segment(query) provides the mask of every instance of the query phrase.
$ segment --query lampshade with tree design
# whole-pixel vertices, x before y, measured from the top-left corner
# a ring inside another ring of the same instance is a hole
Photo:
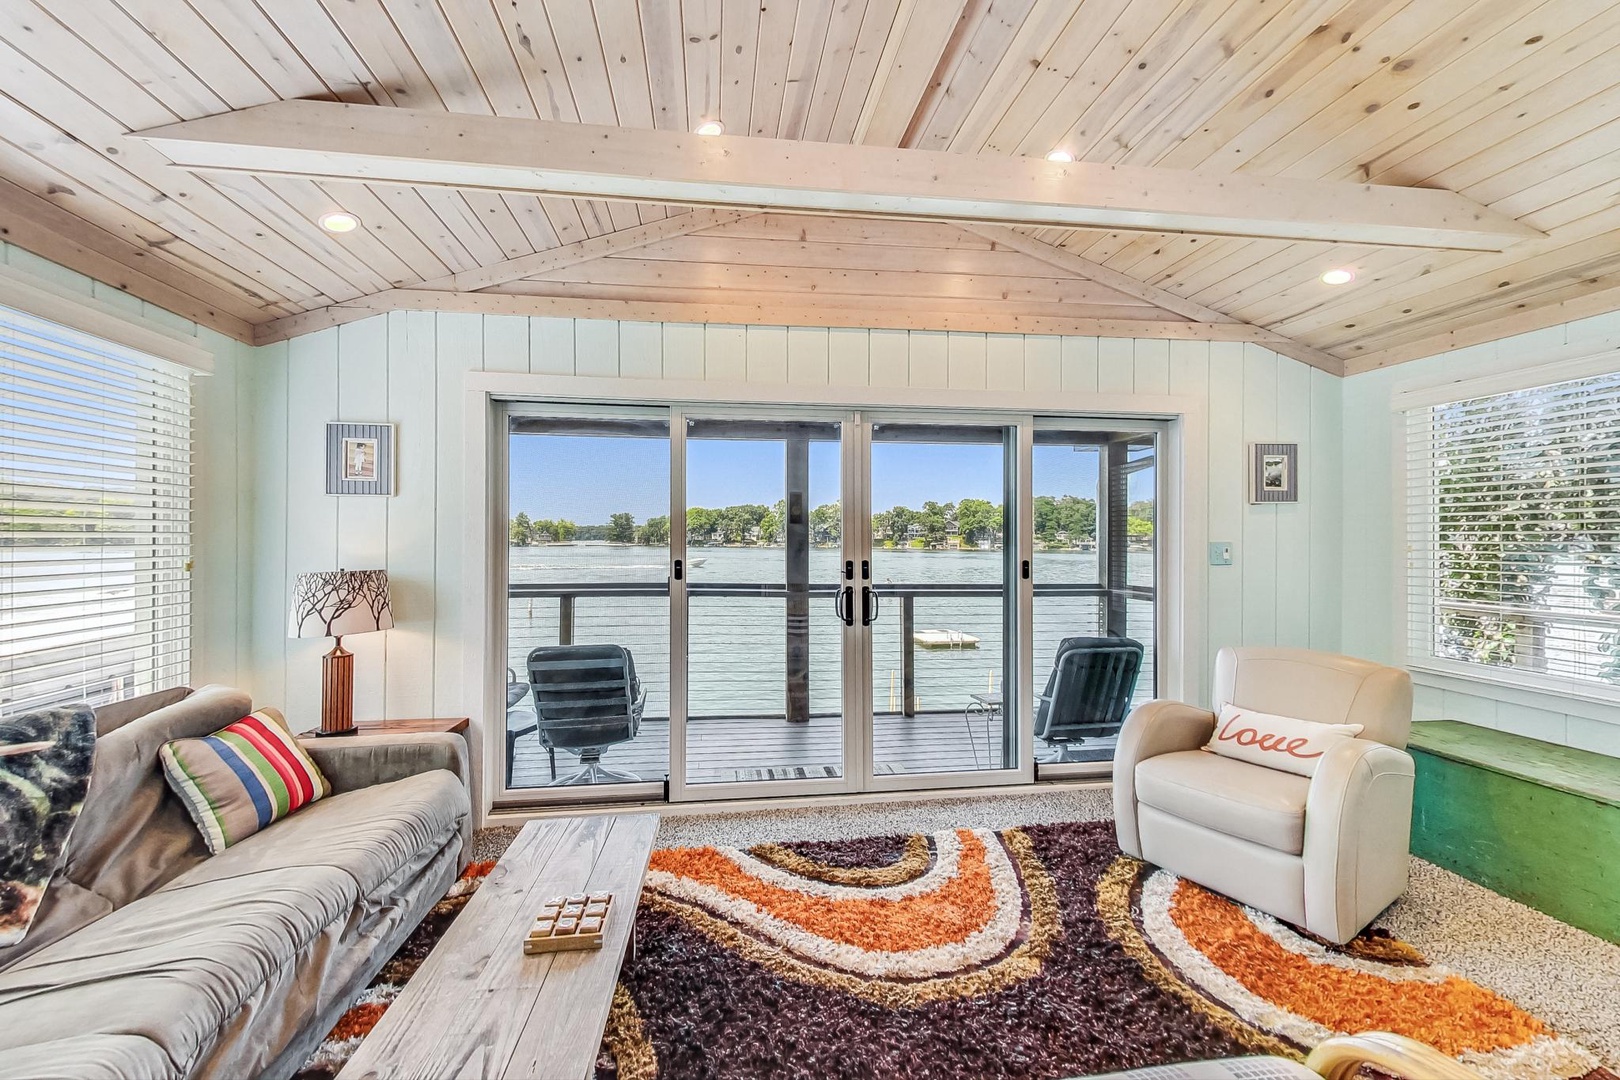
[[[336,639],[333,649],[323,657],[321,735],[353,734],[353,653],[342,647],[343,636],[386,630],[393,626],[386,570],[341,570],[300,574],[295,581],[288,625],[289,637],[331,637]]]

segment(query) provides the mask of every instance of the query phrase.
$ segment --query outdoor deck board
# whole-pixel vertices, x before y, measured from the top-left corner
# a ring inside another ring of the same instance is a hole
[[[736,718],[700,720],[689,723],[688,759],[693,783],[732,781],[738,771],[767,768],[791,768],[841,764],[841,725],[836,717],[817,717],[804,724],[790,724],[779,718]],[[875,762],[885,772],[969,771],[1000,767],[1001,741],[1000,727],[992,722],[987,735],[984,720],[967,721],[959,714],[927,714],[910,718],[882,714],[875,719]],[[602,755],[605,766],[662,781],[668,769],[669,728],[666,721],[646,721],[635,740],[611,747]],[[550,778],[547,756],[532,734],[518,739],[512,787],[543,786]],[[578,768],[574,756],[559,751],[557,764],[560,775]]]

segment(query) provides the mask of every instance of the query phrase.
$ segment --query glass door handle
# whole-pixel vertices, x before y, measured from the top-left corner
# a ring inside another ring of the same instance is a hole
[[[862,586],[862,626],[870,626],[877,620],[879,605],[879,599],[870,586]]]
[[[854,626],[853,609],[853,587],[847,586],[838,590],[835,599],[835,612],[840,620],[847,626]]]

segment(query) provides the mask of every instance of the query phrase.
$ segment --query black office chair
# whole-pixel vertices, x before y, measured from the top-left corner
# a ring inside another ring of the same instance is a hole
[[[1061,750],[1059,761],[1078,760],[1069,754],[1082,740],[1116,734],[1121,728],[1129,710],[1143,658],[1143,645],[1132,639],[1120,637],[1071,637],[1060,641],[1049,680],[1038,704],[1034,735]]]
[[[637,678],[632,656],[627,649],[616,645],[571,645],[535,648],[528,656],[527,666],[539,737],[549,751],[562,750],[579,755],[581,767],[577,772],[552,780],[549,786],[639,781],[640,776],[603,767],[600,756],[606,747],[633,739],[639,730],[647,692]]]

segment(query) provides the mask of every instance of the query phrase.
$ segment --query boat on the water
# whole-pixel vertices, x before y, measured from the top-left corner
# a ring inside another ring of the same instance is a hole
[[[978,649],[980,640],[977,636],[954,630],[936,629],[914,630],[913,639],[916,646],[927,649]]]

